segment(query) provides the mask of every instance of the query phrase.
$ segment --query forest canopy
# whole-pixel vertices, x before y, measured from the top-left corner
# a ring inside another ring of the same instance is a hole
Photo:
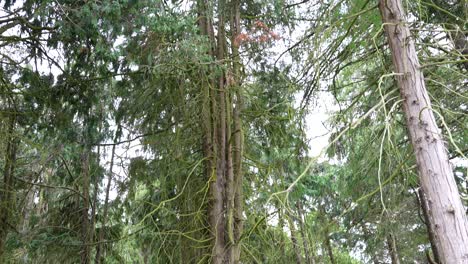
[[[286,263],[309,264],[406,263],[468,264],[468,1],[449,0],[7,0],[0,3],[0,263],[233,263]]]

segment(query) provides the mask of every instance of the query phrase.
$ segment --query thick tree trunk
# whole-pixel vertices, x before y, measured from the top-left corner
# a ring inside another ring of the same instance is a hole
[[[211,76],[206,80],[201,81],[203,97],[202,115],[203,141],[203,152],[206,159],[205,166],[206,178],[210,180],[210,204],[208,209],[210,230],[213,236],[212,249],[212,263],[240,263],[240,239],[242,231],[242,213],[243,207],[242,184],[242,146],[243,142],[240,115],[242,104],[239,93],[233,93],[240,86],[239,75],[239,60],[237,47],[232,47],[232,64],[227,64],[224,59],[228,57],[227,35],[225,30],[227,13],[231,10],[231,23],[236,26],[231,26],[231,38],[235,39],[238,31],[240,15],[238,10],[241,2],[230,3],[232,8],[228,9],[225,0],[218,0],[217,5],[217,35],[215,39],[213,24],[210,11],[213,4],[205,0],[198,0],[199,26],[201,34],[207,36],[211,43],[209,55],[219,63],[225,63],[227,67],[214,69],[218,66],[210,66],[206,76]]]
[[[225,133],[225,123],[221,119],[225,113],[224,106],[219,106],[220,100],[224,93],[219,86],[224,81],[206,77],[208,80],[202,80],[203,105],[202,110],[203,150],[206,161],[205,166],[206,179],[210,182],[210,194],[211,198],[208,210],[208,220],[211,234],[213,238],[212,242],[211,263],[216,264],[224,263],[226,245],[225,240],[225,213],[224,209],[225,197]],[[198,24],[201,34],[207,36],[210,42],[209,55],[215,59],[221,52],[215,48],[217,47],[213,28],[212,17],[209,12],[211,5],[205,0],[198,0],[197,5],[199,16]],[[201,72],[205,76],[209,76],[212,72],[214,66],[209,66],[208,72]]]
[[[431,107],[431,103],[426,88],[414,44],[405,21],[403,7],[401,0],[380,0],[380,9],[389,43],[398,83],[403,101],[403,108],[406,116],[407,128],[410,135],[417,163],[421,186],[428,200],[429,215],[431,227],[434,231],[441,262],[449,264],[454,263],[468,263],[468,224],[466,215],[461,201],[443,140],[437,126]]]
[[[387,234],[387,244],[389,252],[389,253],[391,257],[392,264],[400,264],[397,247],[396,248],[396,243],[395,239],[393,235],[389,234],[388,236]]]
[[[420,188],[418,192],[419,195],[418,198],[419,203],[422,209],[424,219],[427,230],[428,235],[431,246],[432,251],[434,258],[435,263],[440,263],[439,253],[437,248],[435,239],[435,235],[430,225],[430,221],[427,203],[426,198],[422,189]]]
[[[203,76],[201,79],[202,100],[201,121],[203,133],[202,144],[203,154],[205,158],[205,164],[204,162],[206,180],[210,182],[210,193],[211,199],[208,207],[208,222],[211,234],[214,238],[212,244],[212,264],[219,260],[216,256],[222,253],[220,248],[222,248],[221,241],[216,239],[217,229],[217,219],[216,215],[220,213],[214,210],[220,210],[216,207],[217,201],[214,199],[218,198],[216,193],[217,189],[216,178],[216,138],[215,120],[212,115],[216,108],[216,101],[212,87],[215,87],[215,84],[211,78],[206,77],[213,66],[210,65],[208,71],[201,71],[199,75]],[[198,26],[200,30],[200,33],[208,38],[213,46],[209,49],[208,53],[212,58],[214,55],[214,38],[212,30],[212,26],[211,17],[208,13],[208,3],[204,0],[197,0],[198,17]]]
[[[13,113],[9,118],[8,123],[8,127],[6,139],[6,148],[4,164],[3,177],[3,185],[0,192],[0,263],[4,252],[5,241],[10,227],[14,224],[10,222],[11,211],[13,210],[14,196],[13,194],[14,190],[14,173],[16,160],[17,144],[17,140],[14,135],[16,122],[16,117]]]

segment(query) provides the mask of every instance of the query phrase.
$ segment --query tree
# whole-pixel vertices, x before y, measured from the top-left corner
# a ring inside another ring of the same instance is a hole
[[[368,0],[297,1],[293,0],[259,0],[128,1],[12,0],[4,2],[0,22],[0,234],[0,258],[3,263],[296,263],[361,263],[442,261],[437,246],[437,235],[430,226],[433,209],[426,193],[419,186],[415,158],[393,76],[401,73],[388,73],[391,63],[378,6]],[[446,146],[451,162],[466,159],[466,75],[464,47],[464,4],[432,0],[406,4],[412,20],[409,26],[424,76],[435,120],[450,143]],[[316,123],[306,122],[310,110],[330,110],[329,103],[333,103],[326,125],[332,133],[326,156],[310,157],[315,146],[309,142],[309,132],[315,132]],[[462,164],[457,164],[454,176],[462,197],[466,196],[468,174]],[[430,107],[423,107],[421,117]]]
[[[468,258],[468,221],[460,197],[444,143],[435,120],[429,96],[426,90],[424,79],[411,35],[407,25],[401,1],[397,0],[390,1],[380,1],[379,7],[390,47],[396,77],[402,98],[408,132],[410,136],[417,163],[421,186],[428,199],[431,228],[435,232],[439,254],[443,263],[464,263]]]

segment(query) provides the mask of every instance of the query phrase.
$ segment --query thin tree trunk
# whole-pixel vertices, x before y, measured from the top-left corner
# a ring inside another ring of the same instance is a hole
[[[217,85],[218,91],[215,95],[217,110],[212,113],[216,115],[216,134],[214,135],[216,148],[216,178],[212,185],[213,209],[212,207],[211,224],[215,235],[212,262],[214,264],[229,263],[228,256],[228,247],[226,241],[226,218],[225,213],[227,190],[226,191],[227,164],[226,153],[227,149],[226,130],[226,95],[224,74],[218,77]],[[220,61],[224,60],[224,40],[225,36],[224,25],[224,16],[222,13],[222,9],[224,1],[220,0],[219,3],[222,7],[218,7],[219,11],[218,19],[217,50],[216,59]]]
[[[304,250],[305,255],[306,263],[311,264],[315,264],[315,260],[314,259],[309,252],[309,246],[307,232],[304,222],[302,205],[300,200],[299,199],[296,203],[297,213],[298,211],[299,224],[299,228],[302,238]]]
[[[403,101],[403,107],[406,117],[407,128],[410,136],[416,158],[421,186],[428,199],[428,209],[431,228],[434,232],[440,259],[442,263],[468,263],[468,223],[449,161],[447,151],[435,120],[430,101],[426,88],[414,44],[405,21],[403,7],[401,0],[380,0],[379,6],[392,55],[392,59],[395,69],[396,77]]]
[[[91,248],[89,244],[90,230],[90,224],[88,210],[89,212],[89,182],[90,184],[89,175],[89,162],[90,150],[87,146],[83,151],[84,151],[81,158],[82,160],[82,182],[83,194],[82,192],[83,200],[83,205],[81,209],[82,211],[82,237],[81,258],[81,263],[86,264],[90,263],[90,252]]]
[[[16,122],[16,118],[15,114],[9,115],[8,126],[6,141],[6,149],[3,174],[3,184],[2,189],[0,192],[0,259],[1,261],[4,252],[4,248],[7,235],[10,227],[14,224],[10,222],[11,211],[13,210],[14,188],[14,174],[16,158],[17,146],[17,140],[14,135]]]
[[[96,249],[95,263],[97,264],[101,263],[101,255],[105,258],[105,250],[103,250],[101,242],[104,240],[104,234],[106,227],[107,222],[108,208],[110,189],[112,181],[115,152],[117,140],[117,135],[119,134],[120,126],[118,126],[114,136],[114,143],[112,146],[110,163],[109,167],[108,176],[106,187],[105,198],[104,202],[102,219],[102,223],[101,227],[99,231],[97,244]]]
[[[432,229],[431,230],[429,215],[427,203],[423,190],[420,188],[418,191],[419,196],[418,197],[418,201],[422,209],[424,220],[426,226],[429,239],[431,246],[432,251],[434,258],[435,263],[440,263],[439,253],[437,248],[435,239],[435,235]]]
[[[243,106],[242,97],[240,93],[241,86],[240,65],[239,51],[237,46],[233,44],[240,31],[240,0],[236,0],[232,2],[231,19],[232,30],[231,35],[232,55],[233,65],[233,74],[232,78],[228,77],[228,84],[236,89],[235,98],[235,106],[233,110],[233,118],[234,128],[233,135],[234,139],[233,156],[234,187],[233,185],[234,199],[234,243],[232,246],[233,255],[232,259],[234,264],[240,263],[240,259],[241,247],[240,240],[243,230],[243,204],[244,200],[243,195],[243,173],[242,169],[243,149],[243,135],[242,122],[240,116]],[[233,83],[229,83],[231,78]]]
[[[48,197],[48,192],[47,188],[41,187],[39,186],[38,200],[38,204],[36,208],[36,214],[40,216],[45,215],[48,213],[48,203],[46,198]],[[39,177],[40,177],[42,183],[47,184],[49,183],[49,178],[52,173],[50,168],[46,168],[43,172]],[[43,216],[39,221],[39,225],[46,225],[47,219]],[[78,195],[73,195],[76,196]]]
[[[280,229],[279,230],[283,231],[285,226],[284,218],[285,220],[285,218],[281,208],[276,202],[275,205],[275,206],[278,210],[278,225]],[[281,249],[282,257],[287,256],[286,245],[285,234],[284,236],[282,231],[281,234],[280,241]]]
[[[29,230],[29,224],[31,216],[31,212],[33,212],[34,208],[34,200],[36,196],[36,186],[33,185],[28,191],[25,198],[24,207],[22,210],[23,212],[22,211],[23,216],[21,220],[21,232],[24,236]]]
[[[94,184],[93,198],[91,211],[90,230],[91,230],[90,235],[90,241],[93,242],[95,238],[95,228],[96,224],[97,210],[99,191],[99,182],[100,178],[98,177],[96,177]],[[99,160],[100,154],[98,154],[98,159],[97,164],[99,164]]]
[[[331,245],[329,234],[328,227],[326,227],[325,234],[325,238],[324,242],[327,253],[329,257],[330,261],[331,264],[336,264],[336,261],[333,253],[333,249]]]
[[[21,229],[20,231],[23,238],[25,238],[26,243],[30,242],[31,240],[28,235],[30,231],[30,225],[31,213],[33,212],[34,208],[34,199],[36,195],[36,186],[33,185],[27,193],[25,199],[25,201],[23,211],[23,216],[21,220]],[[31,259],[29,257],[29,251],[24,251],[21,258],[24,264],[25,263],[30,263]]]
[[[322,220],[322,224],[325,225],[323,233],[324,241],[324,243],[323,243],[331,264],[336,264],[336,261],[333,253],[333,249],[331,243],[331,239],[329,233],[329,222],[326,210],[324,206],[325,205],[320,205],[319,209],[320,211],[320,215],[319,215]]]
[[[388,234],[390,235],[387,235],[387,244],[389,252],[389,253],[391,257],[392,264],[400,264],[398,253],[394,236],[392,234]]]
[[[296,261],[297,264],[302,264],[303,262],[301,252],[299,247],[299,243],[296,234],[296,229],[290,213],[286,210],[288,217],[288,222],[290,231],[291,239],[292,244],[295,255]]]
[[[99,184],[101,179],[96,174],[94,185],[93,199],[91,213],[91,221],[90,226],[91,224],[90,242],[94,242],[95,238],[97,215],[99,195]],[[101,150],[101,146],[98,145],[97,150],[97,157],[96,164],[100,164]],[[101,109],[100,119],[100,123],[98,131],[100,135],[102,131],[102,111]]]

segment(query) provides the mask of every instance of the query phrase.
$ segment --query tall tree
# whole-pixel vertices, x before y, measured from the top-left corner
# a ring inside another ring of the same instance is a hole
[[[462,204],[446,149],[434,116],[430,99],[425,86],[424,78],[412,38],[406,20],[401,0],[380,0],[379,6],[391,51],[397,81],[403,101],[403,108],[405,113],[408,132],[410,136],[418,168],[421,186],[428,200],[431,228],[435,232],[440,259],[444,263],[465,263],[468,259],[468,221]]]
[[[210,55],[222,68],[213,67],[209,70],[215,70],[219,73],[212,72],[207,74],[214,77],[201,87],[206,90],[203,108],[202,121],[204,125],[203,146],[206,163],[206,179],[210,181],[211,204],[209,210],[209,220],[213,237],[213,250],[212,263],[240,263],[240,239],[242,231],[242,210],[243,206],[242,189],[242,129],[240,121],[241,94],[239,90],[241,86],[240,81],[238,42],[237,38],[239,33],[240,21],[239,11],[241,2],[237,1],[229,2],[222,0],[213,5],[208,1],[200,0],[197,3],[200,16],[199,21],[200,32],[210,40],[211,50]],[[213,23],[213,15],[210,10],[217,10],[217,26],[215,31]],[[231,36],[227,36],[226,27],[230,21]],[[233,63],[226,63],[226,59],[231,59]],[[228,39],[232,41],[229,50]]]
[[[15,134],[16,132],[16,113],[17,109],[10,107],[9,111],[10,113],[5,123],[6,131],[5,135],[6,137],[4,158],[3,179],[2,189],[0,192],[0,243],[0,262],[2,258],[8,233],[14,226],[11,217],[15,209],[14,205],[15,201],[15,192],[14,188],[15,182],[14,177],[16,160],[17,150],[17,139]]]

